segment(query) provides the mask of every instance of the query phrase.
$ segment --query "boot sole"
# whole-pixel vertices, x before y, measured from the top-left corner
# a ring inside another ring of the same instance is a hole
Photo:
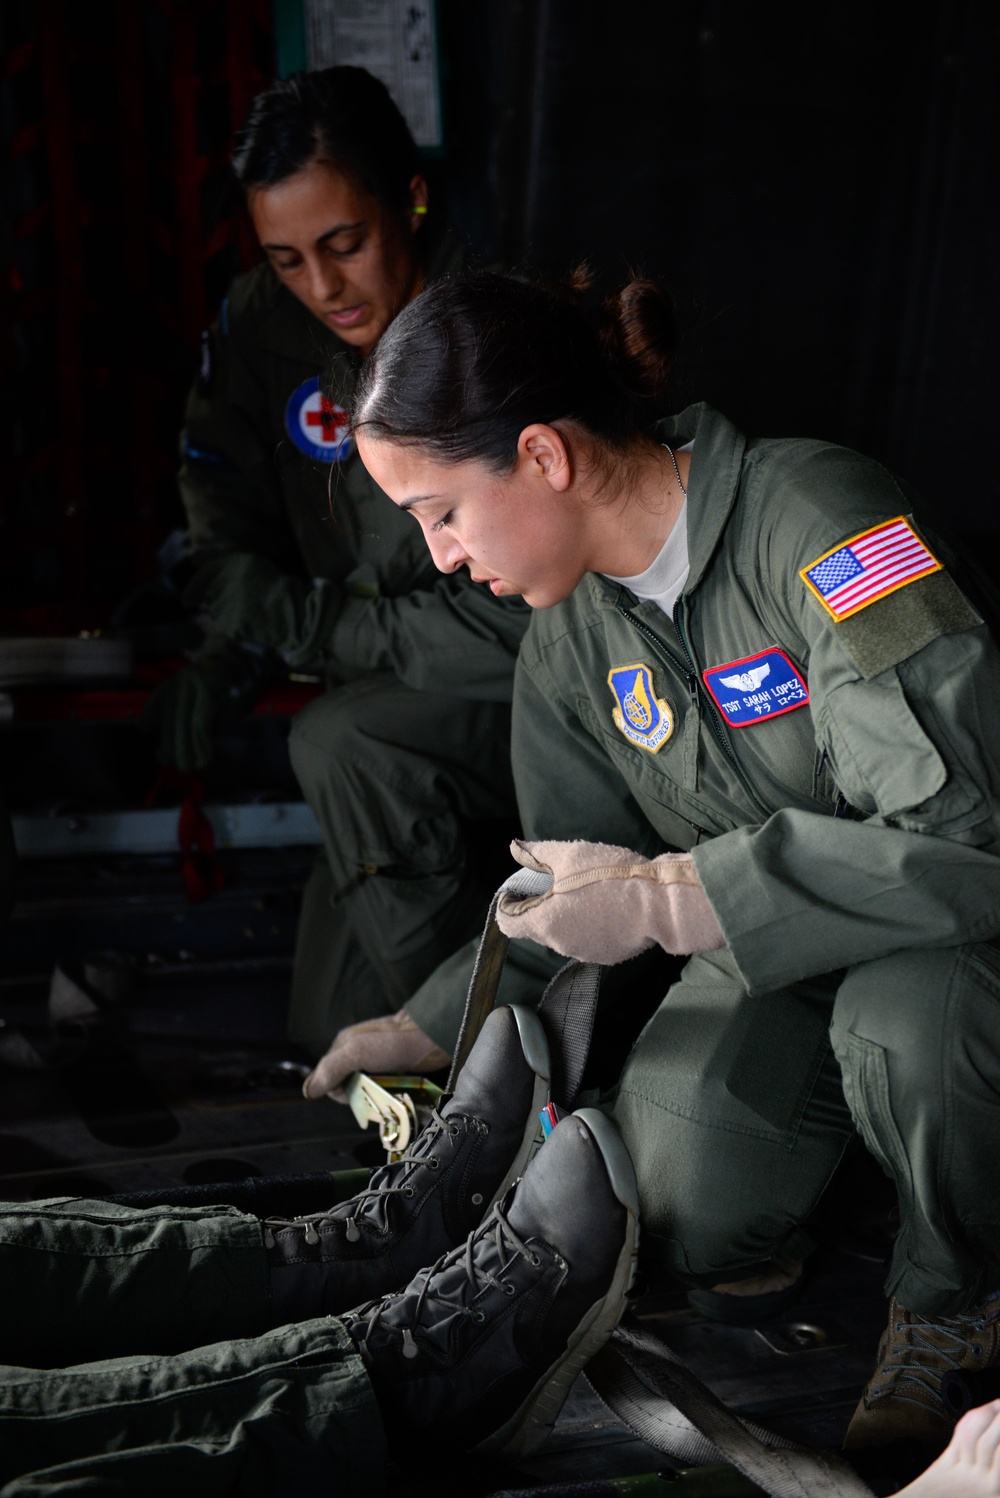
[[[503,1180],[484,1209],[484,1217],[517,1179],[523,1175],[528,1164],[545,1140],[538,1112],[549,1102],[551,1086],[551,1065],[548,1041],[542,1023],[534,1011],[519,1005],[511,1005],[524,1055],[535,1074],[535,1082],[522,1140],[514,1159]]]
[[[513,1458],[525,1457],[539,1448],[549,1436],[573,1382],[589,1361],[609,1339],[622,1315],[635,1276],[639,1233],[637,1187],[633,1164],[617,1131],[603,1113],[587,1108],[574,1113],[585,1123],[602,1154],[612,1187],[627,1214],[624,1240],[610,1285],[603,1298],[594,1304],[577,1325],[564,1352],[540,1378],[516,1412],[501,1427],[474,1448],[475,1452]]]

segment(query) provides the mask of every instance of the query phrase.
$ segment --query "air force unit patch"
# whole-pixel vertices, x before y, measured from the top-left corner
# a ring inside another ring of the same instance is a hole
[[[751,726],[807,705],[809,701],[808,687],[804,678],[783,650],[773,648],[748,657],[705,670],[702,675],[707,688],[729,726],[736,728]]]
[[[313,377],[297,387],[287,402],[285,417],[286,430],[293,443],[308,457],[329,463],[342,461],[352,450],[352,439],[349,432],[350,418],[348,413],[328,399],[320,390],[318,377]]]
[[[616,726],[630,742],[651,753],[656,753],[671,736],[675,726],[674,714],[667,701],[656,697],[650,668],[642,663],[612,668],[607,679],[617,703],[611,715]]]
[[[922,542],[905,518],[901,516],[856,535],[823,555],[800,572],[803,581],[831,617],[838,623],[906,585],[941,569],[942,565]]]

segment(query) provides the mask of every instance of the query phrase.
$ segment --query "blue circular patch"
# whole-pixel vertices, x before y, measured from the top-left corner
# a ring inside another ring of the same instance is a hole
[[[308,457],[325,462],[340,462],[349,454],[353,445],[349,432],[350,415],[321,394],[319,378],[313,377],[302,384],[291,395],[286,406],[285,421],[286,431],[296,447]]]

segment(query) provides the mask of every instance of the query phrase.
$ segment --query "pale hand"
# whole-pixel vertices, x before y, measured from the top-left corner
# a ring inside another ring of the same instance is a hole
[[[357,1071],[373,1074],[421,1073],[440,1070],[450,1062],[451,1057],[423,1032],[403,1008],[396,1013],[360,1022],[342,1029],[303,1084],[303,1095],[311,1100],[328,1095],[341,1102],[347,1100],[341,1084],[351,1074]]]
[[[514,839],[510,851],[517,862],[530,869],[553,875],[553,886],[543,894],[522,900],[506,892],[497,909],[498,926],[508,937],[528,938],[565,956],[605,965],[620,963],[657,944],[672,954],[686,954],[723,948],[725,940],[689,854],[663,854],[650,860],[622,847],[582,841],[542,841],[526,843]]]

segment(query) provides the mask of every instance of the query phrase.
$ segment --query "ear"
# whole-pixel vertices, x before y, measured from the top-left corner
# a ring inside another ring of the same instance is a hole
[[[546,424],[534,423],[523,429],[518,440],[518,465],[525,477],[543,479],[554,492],[563,493],[569,488],[573,480],[573,466],[569,448],[563,435],[554,427]]]
[[[428,211],[428,188],[426,180],[422,174],[416,174],[411,180],[409,185],[410,199],[410,219],[411,229],[416,233]]]

